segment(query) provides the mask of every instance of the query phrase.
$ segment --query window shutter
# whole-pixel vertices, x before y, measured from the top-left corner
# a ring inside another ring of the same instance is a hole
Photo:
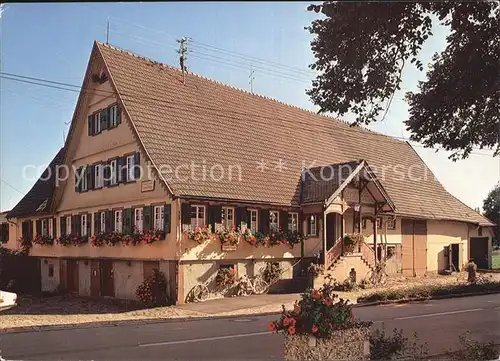
[[[127,170],[126,157],[121,157],[119,158],[120,166],[120,182],[122,183],[126,183],[127,181]]]
[[[208,217],[208,225],[210,225],[212,232],[215,232],[215,223],[221,223],[222,221],[222,207],[220,206],[208,206],[208,211],[207,209]],[[189,224],[190,222],[190,215],[189,217]]]
[[[235,224],[237,228],[239,228],[241,227],[241,223],[242,221],[246,221],[246,209],[243,207],[237,207],[235,213],[236,211],[235,218]]]
[[[78,234],[77,216],[76,215],[72,215],[71,218],[71,230],[70,234]]]
[[[134,155],[134,179],[138,180],[139,179],[141,175],[140,162],[140,153],[138,152],[137,151]]]
[[[29,231],[28,238],[29,240],[33,240],[33,221],[29,220],[28,223],[28,227]]]
[[[93,122],[94,122],[93,117],[91,114],[89,117],[88,115],[88,135],[91,136],[92,136],[94,131]]]
[[[52,237],[55,238],[57,237],[56,226],[57,228],[57,220],[58,219],[54,218],[52,220]]]
[[[153,228],[152,225],[152,207],[150,206],[147,206],[143,207],[143,231],[146,232]]]
[[[261,233],[265,234],[269,233],[269,216],[270,218],[269,210],[265,209],[261,209],[259,213],[259,224],[260,224],[259,228]]]
[[[102,109],[100,113],[100,125],[101,131],[102,131],[108,128],[108,113],[107,109]]]
[[[26,221],[23,221],[22,224],[22,236],[25,240],[26,238],[27,240],[28,232],[27,226],[28,226]]]
[[[100,213],[101,212],[95,212],[93,217],[94,229],[94,235],[96,235],[100,233],[101,232]]]
[[[85,168],[87,183],[87,189],[89,190],[94,189],[95,182],[94,181],[94,170],[95,166],[93,165],[89,165]]]
[[[279,227],[284,231],[288,231],[288,219],[289,215],[288,212],[281,211],[280,213],[279,211]]]
[[[183,203],[181,207],[181,216],[182,224],[188,224],[188,226],[191,222],[191,214],[190,216],[191,210],[191,205],[188,203]]]
[[[111,211],[106,211],[105,216],[105,228],[106,226],[105,232],[111,232],[111,231],[113,228],[113,212]]]
[[[123,224],[123,233],[126,234],[131,234],[132,232],[132,209],[130,208],[126,208],[128,209],[124,209],[123,214],[124,219]]]
[[[91,212],[90,214],[89,212],[87,215],[87,220],[86,224],[87,228],[87,236],[89,236],[90,238],[91,232],[92,216]]]
[[[164,206],[164,230],[166,233],[170,233],[171,229],[171,204],[167,204],[165,205]]]
[[[42,221],[39,219],[37,220],[36,221],[36,235],[41,235],[42,233],[42,224],[41,226]]]
[[[317,214],[316,217],[316,236],[319,236],[320,227],[321,219],[319,214]]]
[[[76,170],[75,177],[75,192],[80,192],[80,189],[79,176],[81,173],[81,167],[80,167]]]
[[[66,217],[60,217],[60,234],[61,236],[66,234]]]
[[[116,111],[116,123],[117,125],[121,123],[121,107],[119,106],[117,106]]]

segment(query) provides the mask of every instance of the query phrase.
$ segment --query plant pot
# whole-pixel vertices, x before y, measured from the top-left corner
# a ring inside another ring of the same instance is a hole
[[[222,251],[236,251],[237,247],[237,245],[226,244],[222,244]]]
[[[285,335],[284,344],[284,360],[366,360],[370,358],[369,328],[352,328],[350,329],[335,331],[331,337],[327,339],[318,339],[312,335]]]

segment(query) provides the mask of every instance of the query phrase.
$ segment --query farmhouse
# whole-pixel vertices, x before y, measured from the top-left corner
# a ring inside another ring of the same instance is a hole
[[[492,223],[448,193],[408,143],[274,100],[225,85],[133,54],[95,41],[66,142],[37,183],[8,214],[9,226],[8,248],[30,247],[29,255],[38,259],[42,291],[64,291],[87,296],[107,296],[133,300],[137,286],[157,268],[168,277],[170,298],[179,303],[185,302],[189,291],[199,283],[211,283],[220,268],[234,268],[238,275],[254,275],[269,262],[281,265],[283,279],[298,279],[311,260],[317,257],[336,278],[346,277],[353,267],[361,278],[383,255],[387,255],[389,272],[412,276],[462,267],[471,255],[483,269],[491,266]],[[207,240],[196,229],[205,226],[213,232],[239,228],[245,235],[238,244],[221,243],[219,239]],[[366,240],[351,254],[346,253],[342,239],[345,233],[362,233]]]

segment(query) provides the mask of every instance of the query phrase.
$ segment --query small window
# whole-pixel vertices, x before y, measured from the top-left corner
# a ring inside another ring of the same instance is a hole
[[[106,231],[106,212],[101,212],[100,215],[100,229],[101,233],[105,233]]]
[[[272,231],[277,231],[278,229],[279,216],[279,212],[277,211],[270,211],[269,216],[269,229]]]
[[[308,217],[309,227],[309,235],[316,235],[317,233],[317,219],[316,215],[312,215]]]
[[[205,221],[205,206],[192,206],[191,209],[191,225],[193,228],[196,227],[202,227],[206,224]]]
[[[50,278],[54,277],[54,266],[53,264],[49,264],[48,267],[48,277]]]
[[[87,234],[87,214],[82,214],[81,217],[81,234],[82,236],[86,236]]]
[[[251,209],[250,212],[250,230],[252,234],[255,234],[258,230],[258,211],[254,209]]]
[[[117,105],[114,105],[109,108],[110,120],[110,128],[118,126],[119,122],[118,108]]]
[[[228,207],[222,207],[222,224],[224,228],[228,230],[231,229],[234,225],[234,208]]]
[[[77,178],[77,180],[80,184],[80,191],[83,192],[88,190],[87,179],[87,174],[86,169],[88,169],[84,166],[80,168],[80,172]]]
[[[395,254],[395,246],[388,246],[387,249],[387,259],[388,259],[392,258]]]
[[[103,187],[103,182],[104,178],[103,177],[103,168],[102,164],[98,164],[94,166],[94,172],[95,188],[99,188]]]
[[[387,224],[387,229],[390,230],[395,230],[396,226],[396,222],[395,219],[391,218],[390,218],[386,220]]]
[[[43,236],[47,237],[49,234],[49,220],[47,219],[42,219],[42,236]]]
[[[127,181],[131,181],[135,180],[135,174],[134,159],[134,155],[129,155],[131,156],[127,156],[126,160],[127,168]]]
[[[114,228],[115,232],[120,233],[122,232],[122,210],[116,210],[114,213],[115,216],[114,221]]]
[[[110,161],[109,166],[110,173],[109,178],[109,184],[112,185],[116,185],[117,181],[116,177],[117,171],[116,172],[117,163],[117,159]]]
[[[135,216],[134,217],[134,224],[135,232],[139,233],[143,232],[143,208],[135,208],[134,211]]]
[[[288,230],[291,231],[298,231],[298,213],[294,212],[290,212],[292,213],[289,213],[288,222]]]
[[[155,206],[154,209],[154,229],[157,230],[163,230],[164,228],[164,207],[162,206]]]
[[[382,220],[381,218],[377,218],[376,221],[376,225],[377,229],[381,229],[382,225]]]
[[[66,216],[66,235],[70,235],[72,233],[71,230],[71,215],[67,215],[69,216]]]

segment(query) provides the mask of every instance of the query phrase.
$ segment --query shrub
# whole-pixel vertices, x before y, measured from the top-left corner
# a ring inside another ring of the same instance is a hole
[[[324,265],[322,264],[315,263],[311,263],[308,268],[308,274],[314,277],[318,277],[319,275],[323,274],[324,270]]]
[[[141,285],[139,285],[136,291],[136,295],[139,301],[145,306],[150,307],[154,307],[165,306],[169,304],[167,289],[168,283],[166,278],[164,274],[156,269],[153,269],[153,275],[145,279]]]
[[[402,330],[394,329],[391,336],[386,335],[384,326],[381,330],[377,329],[370,335],[370,346],[371,360],[396,360],[404,359],[408,360],[415,359],[424,359],[428,353],[428,348],[427,343],[420,345],[418,341],[418,335],[414,332],[412,341],[405,337]]]
[[[216,285],[219,287],[226,287],[231,286],[235,283],[236,279],[236,273],[235,269],[231,266],[222,266],[218,271],[216,277],[215,276]]]
[[[279,262],[268,262],[262,273],[262,276],[265,281],[270,285],[277,283],[281,278],[282,268]]]
[[[354,328],[369,327],[372,322],[361,321],[355,320],[353,315],[352,308],[347,301],[341,299],[334,301],[339,297],[333,293],[333,287],[329,284],[325,283],[320,289],[309,289],[302,294],[301,298],[295,305],[293,311],[286,311],[284,306],[280,319],[269,323],[268,328],[272,331],[285,333],[290,335],[299,334],[311,334],[319,338],[329,338],[335,330]]]
[[[471,339],[469,331],[459,336],[459,343],[463,347],[453,354],[452,360],[494,360],[499,358],[499,354],[495,347],[494,343],[492,342],[485,343],[476,341]]]

